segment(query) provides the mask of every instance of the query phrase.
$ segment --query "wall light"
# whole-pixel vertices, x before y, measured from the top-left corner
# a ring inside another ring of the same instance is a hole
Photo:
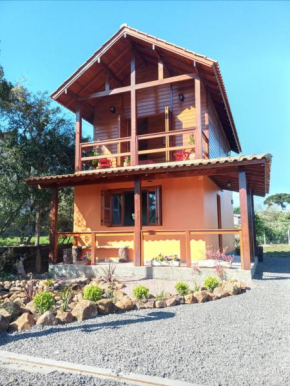
[[[115,112],[116,114],[116,108],[114,106],[110,106],[110,112],[114,114]]]
[[[180,93],[179,95],[179,99],[182,103],[185,99],[184,94],[182,93]]]
[[[227,182],[227,187],[230,188],[232,187],[232,185],[230,181]]]

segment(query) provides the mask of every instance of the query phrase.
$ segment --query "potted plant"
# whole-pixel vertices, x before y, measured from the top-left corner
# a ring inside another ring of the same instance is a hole
[[[85,254],[82,258],[82,262],[83,261],[85,265],[91,265],[91,252],[87,252],[86,255]]]
[[[92,166],[96,168],[97,169],[99,164],[99,160],[97,158],[96,160],[92,160]],[[101,154],[97,151],[93,151],[92,156],[98,156]]]
[[[158,256],[154,257],[151,261],[151,265],[154,266],[168,266],[169,264],[166,258],[160,253]]]
[[[190,151],[189,159],[192,160],[196,159],[195,158],[195,139],[194,134],[190,134],[189,139],[189,145],[193,146],[192,147]]]
[[[180,258],[175,254],[176,255],[165,256],[165,257],[169,263],[170,266],[180,266]]]
[[[126,167],[130,166],[130,158],[128,155],[124,160],[124,167]]]

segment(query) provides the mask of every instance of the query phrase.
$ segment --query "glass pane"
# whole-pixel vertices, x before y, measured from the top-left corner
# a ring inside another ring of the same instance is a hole
[[[122,220],[122,195],[120,194],[114,194],[112,197],[113,201],[112,210],[112,224],[116,225],[121,224]]]
[[[147,222],[147,191],[143,190],[145,191],[142,191],[142,225],[148,225]]]
[[[126,191],[124,194],[124,225],[127,226],[134,226],[134,192],[130,191]]]
[[[155,192],[149,192],[149,223],[151,224],[155,224],[156,222],[156,196]]]

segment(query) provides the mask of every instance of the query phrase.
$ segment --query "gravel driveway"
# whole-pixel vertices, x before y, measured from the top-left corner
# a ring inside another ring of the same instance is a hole
[[[207,386],[272,385],[290,385],[290,340],[289,336],[290,326],[290,258],[266,258],[264,264],[260,264],[251,290],[242,295],[203,304],[186,305],[158,310],[143,310],[130,312],[122,315],[109,315],[65,326],[48,327],[16,334],[0,334],[1,349],[25,354],[74,362],[142,374],[153,375],[197,383]],[[79,386],[84,383],[74,383]]]

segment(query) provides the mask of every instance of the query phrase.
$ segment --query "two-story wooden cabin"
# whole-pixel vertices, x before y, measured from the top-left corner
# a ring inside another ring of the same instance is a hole
[[[211,245],[217,248],[228,247],[228,251],[234,250],[234,234],[240,235],[242,269],[250,269],[256,250],[253,202],[253,195],[265,196],[269,188],[271,155],[230,156],[231,152],[240,153],[241,147],[218,63],[211,59],[123,25],[118,32],[51,95],[53,99],[76,114],[75,174],[34,178],[27,180],[29,184],[52,189],[52,197],[50,218],[51,260],[57,262],[57,214],[58,188],[75,186],[74,225],[74,238],[80,244],[90,246],[92,253],[92,264],[117,254],[120,246],[129,247],[129,258],[137,267],[161,253],[166,255],[176,254],[190,267],[193,261],[205,258],[206,247]],[[240,192],[241,229],[234,229],[232,191]],[[84,119],[93,126],[93,142],[82,142],[82,123]]]

